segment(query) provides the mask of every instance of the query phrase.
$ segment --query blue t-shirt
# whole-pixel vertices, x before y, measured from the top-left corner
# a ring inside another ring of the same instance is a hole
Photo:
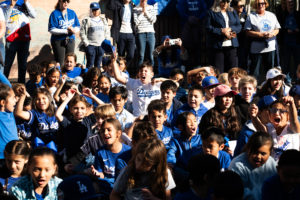
[[[63,16],[61,11],[57,9],[51,13],[51,14],[49,18],[48,29],[48,31],[55,28],[62,29],[66,29],[71,26],[74,27],[80,27],[80,24],[76,14],[73,10],[69,9],[67,9],[67,14],[64,16]],[[67,34],[57,35],[53,35],[52,33],[51,37],[51,41],[56,40],[63,40],[68,36]],[[75,36],[74,34],[70,36],[69,37],[69,38],[75,40]]]
[[[100,92],[101,93],[99,93],[95,96],[105,103],[110,103],[110,101],[109,96],[104,94]]]
[[[170,141],[173,136],[173,133],[171,128],[164,126],[163,127],[162,131],[156,130],[158,138],[159,139],[167,146],[168,145]]]
[[[220,162],[220,167],[222,171],[227,170],[231,162],[231,158],[229,154],[227,152],[223,151],[219,151],[218,158],[218,159]]]
[[[128,150],[124,152],[120,155],[117,157],[115,165],[115,180],[117,179],[118,175],[119,175],[121,170],[126,167],[128,163],[132,156],[132,150],[130,150],[132,149]]]
[[[173,102],[171,106],[167,111],[166,109],[167,119],[165,123],[169,125],[171,125],[171,124],[173,117]]]
[[[0,82],[9,86],[10,87],[12,87],[11,84],[5,75],[0,71]]]
[[[8,177],[6,190],[9,191],[12,185],[22,177],[15,178],[13,177]],[[6,183],[6,179],[0,178],[0,185],[1,183],[3,187]]]
[[[127,145],[123,144],[122,143],[122,148],[120,152],[118,153],[112,153],[109,149],[108,151],[106,145],[100,148],[95,157],[95,169],[99,171],[99,172],[103,172],[105,176],[105,178],[114,178],[115,176],[115,164],[117,157],[127,150],[131,149],[131,147]]]
[[[32,138],[34,141],[35,137],[39,137],[45,144],[49,143],[51,141],[56,141],[57,132],[59,128],[59,124],[55,116],[48,116],[46,113],[37,111],[37,110],[32,109],[34,110],[29,111],[30,113],[30,119],[28,122],[28,123],[31,127],[32,134]]]
[[[36,89],[41,87],[42,86],[44,82],[43,78],[42,77],[39,83],[31,82],[33,81],[29,80],[28,81],[26,84],[26,91],[32,96],[34,96],[34,93]]]
[[[4,159],[4,149],[7,143],[13,140],[17,140],[19,139],[18,136],[16,124],[14,116],[15,115],[11,112],[0,112],[0,159]]]
[[[32,135],[31,127],[26,121],[19,118],[14,119],[16,120],[16,124],[19,136],[23,138],[25,140],[30,140]]]
[[[35,194],[36,200],[44,200],[43,195],[41,194],[39,194],[35,192]]]
[[[74,67],[73,70],[67,70],[66,72],[68,77],[70,78],[74,78],[81,75],[82,73],[83,75],[86,71],[87,73],[87,69],[83,69],[79,67]]]

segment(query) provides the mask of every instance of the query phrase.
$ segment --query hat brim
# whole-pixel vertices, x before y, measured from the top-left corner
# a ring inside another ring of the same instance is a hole
[[[270,79],[277,78],[275,77],[282,76],[284,78],[286,78],[286,75],[284,74],[279,74],[271,78],[268,79]]]
[[[222,83],[217,83],[213,84],[203,87],[205,89],[212,86],[217,86],[221,84]]]

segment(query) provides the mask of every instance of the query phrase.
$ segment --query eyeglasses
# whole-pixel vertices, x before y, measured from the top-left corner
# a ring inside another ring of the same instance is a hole
[[[261,6],[265,6],[266,4],[264,1],[263,3],[259,3],[256,5]]]
[[[238,8],[244,8],[246,6],[244,5],[239,5]]]
[[[284,109],[271,108],[270,111],[270,113],[275,114],[278,112],[280,113],[278,114],[283,114],[288,112],[288,110]]]

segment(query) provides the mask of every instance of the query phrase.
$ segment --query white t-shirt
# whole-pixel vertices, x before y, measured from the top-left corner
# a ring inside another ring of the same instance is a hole
[[[222,14],[225,21],[226,27],[224,28],[228,28],[229,26],[229,18],[227,14],[227,12],[221,12],[221,14]],[[222,44],[222,47],[227,47],[232,46],[232,41],[227,39],[228,40],[224,40]]]
[[[140,80],[138,79],[133,79],[129,78],[127,83],[126,86],[128,90],[132,91],[132,97],[133,115],[136,117],[147,114],[147,108],[151,101],[156,99],[160,99],[161,98],[160,87],[161,83],[159,83],[152,85],[151,83],[147,84],[142,84]]]
[[[245,23],[245,29],[260,32],[268,32],[272,31],[276,29],[280,29],[281,27],[278,21],[276,16],[272,13],[268,11],[265,11],[265,15],[261,16],[254,12],[249,15]],[[260,41],[252,41],[250,49],[251,54],[252,53],[263,53],[270,52],[276,50],[276,37],[275,37]]]
[[[279,158],[283,152],[284,151],[290,149],[294,149],[299,150],[300,144],[300,134],[298,133],[292,133],[292,131],[290,129],[290,124],[289,124],[285,127],[280,135],[277,135],[276,131],[274,127],[271,123],[268,123],[267,126],[268,133],[272,136],[274,144],[274,150],[272,154],[272,156],[277,162],[279,159]]]
[[[5,19],[2,8],[0,6],[0,22],[3,21],[5,22]],[[4,37],[0,38],[0,43],[4,44],[3,38]],[[3,55],[2,54],[2,56],[3,56]]]
[[[131,18],[132,14],[129,4],[125,5],[124,6],[124,12],[121,24],[120,32],[123,33],[131,33],[133,32],[131,26]]]

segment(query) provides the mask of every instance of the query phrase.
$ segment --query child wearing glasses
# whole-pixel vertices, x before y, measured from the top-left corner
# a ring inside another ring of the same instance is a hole
[[[279,100],[274,101],[270,106],[269,113],[269,117],[270,123],[264,125],[257,116],[258,111],[258,107],[253,103],[250,107],[250,114],[254,125],[257,130],[268,132],[272,136],[274,144],[274,150],[272,156],[276,161],[278,160],[283,151],[290,149],[294,149],[299,150],[300,142],[299,143],[300,131],[300,125],[297,116],[297,110],[294,101],[293,97],[287,96]]]

